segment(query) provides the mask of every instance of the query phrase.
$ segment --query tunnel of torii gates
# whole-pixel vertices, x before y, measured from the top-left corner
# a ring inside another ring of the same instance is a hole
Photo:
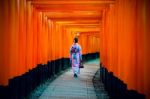
[[[82,49],[82,53],[85,54],[89,53],[100,52],[100,60],[103,65],[116,76],[127,84],[128,89],[133,89],[137,91],[146,95],[146,98],[150,98],[150,63],[149,59],[150,53],[150,48],[149,44],[150,40],[149,22],[149,0],[1,0],[0,3],[0,85],[7,87],[9,79],[23,74],[33,68],[36,68],[37,64],[47,64],[48,61],[50,61],[62,58],[69,58],[69,50],[75,36],[78,36]]]

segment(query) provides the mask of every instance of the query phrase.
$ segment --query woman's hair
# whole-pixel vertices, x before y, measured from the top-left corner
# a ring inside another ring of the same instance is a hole
[[[74,39],[75,44],[76,43],[78,43],[78,38],[76,36]]]

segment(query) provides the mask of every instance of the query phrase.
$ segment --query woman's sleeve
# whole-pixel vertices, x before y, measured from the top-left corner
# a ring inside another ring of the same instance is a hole
[[[80,60],[82,60],[82,49],[80,45],[79,48],[80,52],[79,50]]]

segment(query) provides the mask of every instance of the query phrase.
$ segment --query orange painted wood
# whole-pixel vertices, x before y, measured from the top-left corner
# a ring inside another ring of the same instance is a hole
[[[20,75],[37,66],[37,64],[45,64],[49,61],[61,58],[69,58],[69,48],[73,42],[73,38],[76,36],[76,32],[80,32],[79,39],[79,44],[81,45],[83,54],[91,53],[100,51],[101,61],[109,71],[113,71],[114,75],[123,80],[127,84],[129,89],[134,89],[142,93],[146,94],[146,97],[149,98],[150,81],[149,73],[150,69],[149,55],[149,44],[150,40],[149,31],[149,0],[108,0],[93,0],[95,1],[85,0],[80,1],[70,0],[70,2],[65,0],[61,1],[37,0],[1,0],[0,3],[0,57],[0,63],[1,67],[0,72],[0,85],[7,85],[9,79]],[[83,3],[87,3],[85,4],[83,8]]]
[[[148,41],[149,43],[148,34],[149,29],[147,27],[149,24],[148,11],[148,0],[140,1],[141,0],[134,1],[136,0],[117,0],[115,4],[111,4],[109,9],[107,9],[103,11],[102,24],[103,24],[102,31],[100,34],[101,39],[100,40],[100,46],[101,60],[108,70],[113,72],[115,76],[119,77],[121,79],[126,83],[127,83],[129,89],[133,89],[138,91],[139,92],[146,94],[146,98],[149,99],[149,93],[148,89],[150,88],[150,81],[149,76],[148,78],[150,68],[149,67],[148,57],[149,53],[148,48],[149,50]]]

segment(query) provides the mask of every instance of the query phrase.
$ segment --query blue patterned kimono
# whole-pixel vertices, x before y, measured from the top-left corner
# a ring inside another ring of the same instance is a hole
[[[80,62],[82,59],[82,54],[80,45],[77,43],[75,43],[71,46],[70,51],[70,60],[72,65],[72,69],[74,74],[79,74],[80,73],[80,69],[79,68]]]

